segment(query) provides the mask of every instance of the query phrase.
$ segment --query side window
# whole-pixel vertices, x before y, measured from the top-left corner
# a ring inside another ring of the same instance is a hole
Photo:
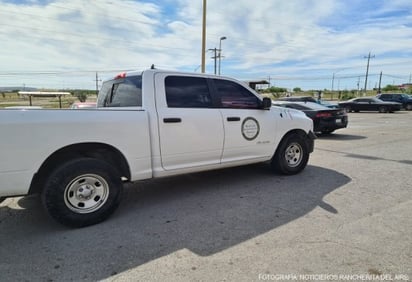
[[[225,108],[250,109],[256,109],[260,108],[261,103],[258,97],[257,97],[252,93],[244,87],[234,82],[226,80],[220,79],[213,79],[215,85],[218,93],[217,93],[220,100],[220,107]]]
[[[165,78],[165,83],[166,99],[168,107],[175,108],[208,108],[212,107],[212,102],[206,78],[183,76],[169,76]]]
[[[125,107],[142,106],[142,87],[141,76],[133,76],[131,77],[127,77],[123,79],[109,81],[104,83],[101,90],[99,94],[98,107]]]

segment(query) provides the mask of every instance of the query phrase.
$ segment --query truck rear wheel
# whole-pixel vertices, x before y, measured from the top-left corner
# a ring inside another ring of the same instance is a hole
[[[306,166],[309,159],[309,149],[306,140],[301,135],[297,134],[291,134],[293,135],[286,136],[279,146],[271,162],[272,167],[277,171],[283,174],[291,175],[296,174],[302,171]]]
[[[72,227],[82,227],[92,225],[101,222],[110,216],[118,206],[120,201],[123,188],[121,177],[111,165],[99,159],[87,158],[80,158],[68,162],[62,165],[52,172],[48,178],[42,192],[42,201],[45,208],[52,218],[64,225]]]

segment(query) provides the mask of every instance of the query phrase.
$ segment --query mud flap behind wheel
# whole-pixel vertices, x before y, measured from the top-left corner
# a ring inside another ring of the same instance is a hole
[[[307,133],[307,138],[306,138],[309,151],[311,154],[314,150],[314,140],[318,138],[317,137],[316,134],[311,131],[309,131],[308,135]]]

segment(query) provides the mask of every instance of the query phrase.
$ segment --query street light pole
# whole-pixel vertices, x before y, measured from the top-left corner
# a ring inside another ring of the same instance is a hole
[[[221,58],[222,50],[221,46],[222,40],[226,40],[227,38],[224,36],[220,38],[219,45],[219,56],[218,54],[219,60],[218,71],[218,75],[222,74],[221,73]]]

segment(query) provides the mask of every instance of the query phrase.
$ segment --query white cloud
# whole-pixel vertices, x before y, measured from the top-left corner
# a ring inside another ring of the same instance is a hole
[[[228,38],[222,42],[223,56],[222,73],[241,78],[264,78],[270,76],[279,78],[278,83],[292,86],[327,88],[331,82],[319,78],[331,76],[337,71],[348,76],[358,76],[364,72],[366,61],[363,57],[370,51],[376,56],[371,62],[371,71],[391,74],[387,81],[392,82],[394,76],[400,77],[399,83],[410,75],[412,36],[412,3],[408,0],[370,2],[327,0],[323,1],[279,0],[253,2],[244,0],[230,1],[208,0],[207,19],[207,48],[219,47],[219,38],[224,35]],[[41,5],[34,2],[23,5],[11,4],[0,0],[0,40],[2,47],[0,73],[0,85],[37,83],[46,86],[59,87],[63,79],[66,87],[93,87],[94,70],[102,72],[102,76],[109,75],[102,71],[126,69],[144,69],[155,63],[158,67],[191,71],[197,69],[201,61],[202,1],[183,0],[175,1],[108,1],[57,0]],[[77,71],[81,70],[91,71],[70,76],[32,76],[4,75],[12,72],[43,71]],[[213,72],[212,53],[207,53],[207,72]],[[294,77],[306,77],[306,80],[293,80]]]

